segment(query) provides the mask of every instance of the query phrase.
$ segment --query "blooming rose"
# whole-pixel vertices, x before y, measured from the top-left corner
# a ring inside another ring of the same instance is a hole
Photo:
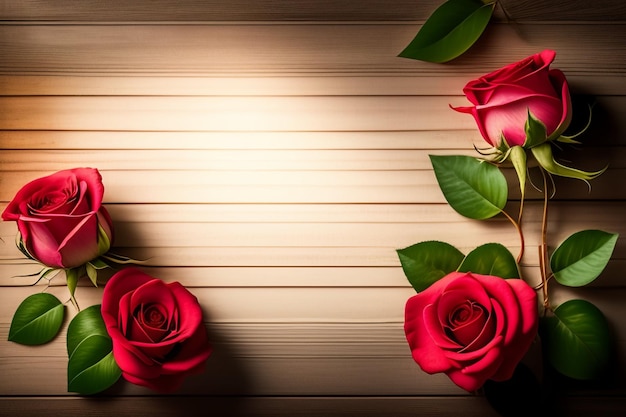
[[[135,384],[145,386],[160,392],[171,392],[178,388],[186,376],[200,372],[211,352],[206,330],[203,323],[202,311],[196,297],[178,282],[167,284],[134,268],[127,268],[113,275],[104,288],[101,310],[103,319],[113,344],[113,355],[125,379]]]
[[[524,146],[527,142],[525,127],[529,112],[546,126],[547,139],[541,141],[557,139],[568,126],[571,120],[572,108],[568,85],[564,75],[559,69],[548,69],[557,54],[549,49],[490,73],[468,83],[463,90],[467,98],[475,106],[467,107],[455,107],[456,111],[472,114],[484,139],[492,146],[497,147],[504,141],[509,147]]]
[[[453,272],[437,281],[425,290],[407,300],[405,315],[405,332],[414,359],[426,373],[446,373],[455,384],[468,391],[475,391],[489,379],[501,381],[511,378],[516,366],[528,350],[536,334],[538,326],[538,311],[535,291],[521,279],[503,279],[498,277],[467,273]]]
[[[49,176],[37,179],[25,185],[8,205],[2,214],[2,220],[16,221],[23,245],[31,256],[45,265],[55,268],[71,268],[80,266],[96,258],[109,250],[113,234],[112,222],[105,208],[101,206],[104,192],[101,175],[95,168],[78,168],[58,172]]]

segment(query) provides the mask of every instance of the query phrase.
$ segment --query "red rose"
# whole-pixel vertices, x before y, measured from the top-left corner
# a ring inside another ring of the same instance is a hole
[[[101,175],[95,168],[78,168],[63,171],[32,181],[20,189],[14,198],[8,205],[2,214],[2,220],[16,221],[23,245],[32,257],[47,266],[57,268],[71,268],[80,266],[96,258],[109,250],[113,233],[112,222],[105,208],[101,206],[104,192]]]
[[[497,147],[504,141],[509,147],[522,146],[526,143],[525,125],[529,112],[546,126],[547,140],[557,139],[568,126],[571,120],[572,108],[568,85],[564,74],[559,69],[548,69],[557,54],[549,49],[539,53],[490,73],[468,83],[463,90],[467,98],[475,106],[467,107],[455,107],[456,111],[472,114],[484,139],[492,146]]]
[[[160,392],[171,392],[178,388],[186,376],[202,371],[206,360],[210,355],[211,351],[201,309],[196,297],[178,282],[167,284],[134,268],[127,268],[113,275],[104,288],[101,311],[104,322],[113,344],[113,355],[124,376],[129,382],[147,387]]]
[[[424,371],[431,374],[445,372],[455,384],[468,391],[475,391],[489,379],[501,381],[511,378],[516,366],[528,350],[537,332],[538,324],[538,309],[535,291],[521,279],[503,279],[498,277],[467,273],[453,272],[437,281],[425,290],[407,300],[405,315],[405,332],[414,359]]]

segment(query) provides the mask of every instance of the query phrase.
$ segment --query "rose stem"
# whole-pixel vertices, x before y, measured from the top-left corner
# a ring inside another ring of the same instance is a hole
[[[520,263],[524,253],[524,246],[525,248],[524,237],[523,232],[520,224],[513,219],[506,211],[502,210],[502,212],[505,216],[508,220],[509,219],[514,226],[518,232],[520,239],[520,246],[521,244],[519,255],[518,253],[517,261],[518,265]]]
[[[540,167],[543,179],[544,197],[541,232],[541,244],[539,248],[539,256],[540,270],[542,282],[544,313],[549,307],[548,281],[547,270],[547,229],[548,223],[547,219],[548,215],[548,185],[546,172]]]

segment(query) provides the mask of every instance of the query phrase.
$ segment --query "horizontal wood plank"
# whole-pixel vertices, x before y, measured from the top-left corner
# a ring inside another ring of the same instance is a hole
[[[0,96],[24,96],[61,95],[82,96],[86,95],[101,96],[211,96],[254,96],[291,96],[295,95],[312,96],[337,95],[415,95],[449,96],[461,94],[462,89],[469,80],[482,74],[469,73],[465,75],[448,74],[444,76],[433,74],[416,76],[393,74],[377,76],[321,75],[277,77],[271,75],[255,77],[245,76],[228,77],[224,76],[141,76],[57,75],[0,75]],[[597,76],[581,75],[572,75],[568,73],[567,78],[573,93],[582,93],[600,95],[626,94],[626,89],[619,75],[601,74]]]
[[[87,404],[83,399],[74,397],[34,397],[29,398],[7,397],[0,398],[0,406],[14,417],[45,413],[52,409],[63,409],[67,417],[82,417],[87,413],[94,415],[100,412],[104,415],[133,416],[145,412],[155,417],[163,417],[170,416],[174,413],[191,417],[196,416],[205,416],[207,411],[225,417],[242,417],[246,416],[273,417],[280,415],[299,417],[317,417],[321,415],[329,417],[344,417],[348,415],[358,415],[364,417],[379,417],[385,415],[392,415],[398,417],[412,417],[417,413],[423,417],[446,416],[456,413],[458,409],[466,410],[464,417],[494,417],[499,416],[482,396],[413,396],[399,397],[395,396],[370,398],[358,396],[348,397],[320,396],[316,397],[304,396],[264,397],[244,396],[186,396],[174,405],[171,397],[135,397],[113,401],[106,398],[93,399]],[[624,403],[611,398],[575,398],[571,398],[573,411],[584,400],[599,404],[603,410],[610,410]],[[594,407],[594,411],[600,417],[609,415]],[[584,414],[569,414],[573,416]]]
[[[446,202],[431,171],[295,171],[288,175],[281,171],[258,171],[253,174],[243,171],[208,171],[201,176],[191,171],[117,171],[101,171],[107,191],[104,203],[265,203],[345,203],[438,204]],[[623,169],[612,169],[593,181],[593,193],[589,192],[588,185],[578,180],[557,178],[557,190],[555,199],[586,200],[597,199],[614,201],[626,199],[626,189],[615,189],[614,182],[625,175]],[[2,172],[0,179],[3,185],[0,191],[0,201],[7,203],[26,182],[50,174],[50,171]],[[526,197],[530,199],[544,198],[537,190],[529,189]],[[509,195],[511,199],[519,198],[519,188],[511,185]]]
[[[265,24],[145,25],[20,25],[0,25],[0,56],[12,58],[0,61],[0,74],[64,74],[119,75],[140,74],[163,75],[306,75],[323,73],[329,75],[370,75],[378,74],[449,75],[470,74],[479,75],[548,48],[559,52],[554,66],[573,76],[612,76],[624,74],[624,43],[626,39],[626,24],[611,25],[609,31],[595,25],[579,24],[542,25],[538,24],[518,25],[498,24],[490,25],[489,31],[472,49],[471,57],[461,57],[452,65],[440,65],[396,57],[415,35],[420,26],[409,24],[322,24],[269,25]]]
[[[175,170],[202,171],[391,171],[424,170],[432,169],[430,155],[463,155],[477,157],[481,155],[469,146],[465,149],[445,150],[421,149],[389,150],[385,149],[369,150],[199,150],[144,150],[132,152],[127,150],[48,150],[42,151],[4,150],[0,156],[0,171],[47,171],[54,172],[72,166],[90,166],[105,171],[119,170],[170,171]],[[600,167],[610,164],[612,169],[626,168],[626,147],[593,147],[587,146],[579,157],[584,159],[587,164]]]
[[[351,0],[255,0],[213,1],[187,0],[179,1],[174,5],[166,0],[158,0],[150,2],[127,2],[120,0],[111,0],[104,6],[101,2],[89,0],[77,4],[68,0],[52,2],[36,0],[6,3],[0,13],[1,20],[46,22],[54,21],[107,22],[111,21],[140,22],[162,21],[177,22],[220,21],[389,21],[424,20],[440,5],[441,1],[431,0],[417,2],[408,0],[392,0],[384,2],[362,0],[357,7]],[[516,22],[535,21],[607,21],[626,20],[626,9],[622,3],[609,0],[599,0],[591,4],[585,1],[549,0],[500,1],[508,18]],[[499,7],[495,14],[502,20],[505,14]]]
[[[206,150],[210,149],[237,150],[315,150],[354,150],[358,149],[371,150],[398,150],[422,148],[427,149],[470,149],[475,140],[480,140],[478,132],[474,130],[436,131],[316,132],[307,131],[287,132],[261,132],[257,131],[243,132],[151,132],[65,131],[0,131],[0,149],[17,149],[26,151],[37,150],[71,149],[78,150],[139,150],[143,149],[182,150]]]

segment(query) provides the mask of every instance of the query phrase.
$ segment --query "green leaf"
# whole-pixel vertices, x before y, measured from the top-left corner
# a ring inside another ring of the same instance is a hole
[[[467,255],[457,270],[461,272],[471,272],[479,274],[495,276],[503,278],[520,278],[519,268],[514,257],[506,247],[498,243],[488,243],[475,249]]]
[[[18,307],[12,320],[8,336],[8,340],[21,344],[28,345],[38,345],[46,343],[52,340],[58,333],[62,325],[64,316],[64,307],[60,300],[48,293],[39,293],[27,297]]]
[[[68,327],[67,342],[67,349],[69,358],[68,367],[68,391],[76,392],[86,395],[97,393],[109,387],[119,379],[121,371],[116,363],[112,353],[112,342],[108,334],[100,312],[100,305],[91,306],[77,314]]]
[[[69,324],[67,334],[67,350],[68,356],[71,356],[78,345],[85,339],[90,336],[95,335],[108,336],[108,333],[101,315],[100,305],[93,305],[79,312]]]
[[[551,144],[547,142],[531,148],[531,152],[539,164],[548,172],[554,175],[586,181],[596,178],[604,172],[609,167],[606,167],[598,171],[590,172],[580,170],[573,168],[567,167],[555,161],[552,153]]]
[[[85,395],[95,394],[108,388],[116,382],[121,375],[121,371],[113,356],[111,339],[100,335],[93,335],[86,338],[75,350],[68,362],[68,391],[75,392]]]
[[[506,179],[502,173],[496,166],[469,156],[440,156],[430,155],[431,162],[440,188],[450,206],[460,214],[473,219],[487,219],[499,214],[505,206],[508,195],[508,189]]]
[[[434,241],[428,241],[419,243],[397,251],[404,272],[407,278],[415,290],[419,292],[427,288],[433,283],[448,274],[456,270],[463,259],[463,254],[453,246],[444,242]]]
[[[436,63],[441,63],[449,61],[459,56],[469,49],[478,39],[485,29],[493,13],[495,1],[486,4],[478,0],[448,0],[435,10],[405,49],[398,56]]]
[[[592,379],[600,375],[609,363],[611,347],[609,326],[602,312],[590,302],[583,300],[570,300],[559,306],[554,312],[554,315],[544,319],[545,331],[545,339],[547,346],[548,360],[557,371],[571,378],[582,380]]]
[[[550,260],[550,265],[555,278],[560,284],[572,287],[584,286],[597,278],[609,262],[619,235],[597,230],[584,230],[576,233],[567,238],[554,252]]]

